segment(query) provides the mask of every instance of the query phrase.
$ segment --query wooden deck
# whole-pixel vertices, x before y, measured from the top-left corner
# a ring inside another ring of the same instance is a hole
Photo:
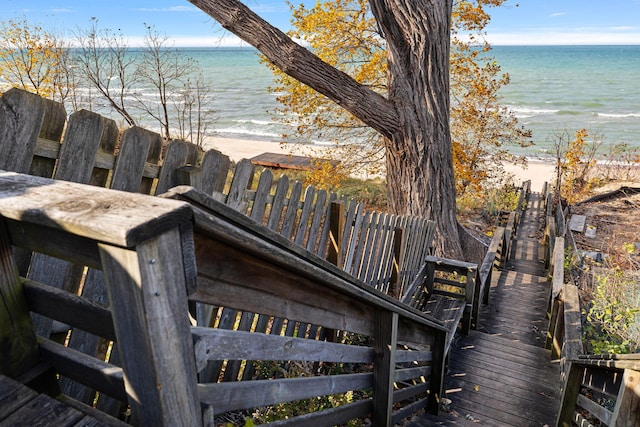
[[[40,394],[19,382],[0,374],[0,426],[103,426],[126,425],[120,421],[94,409],[75,402],[74,407],[70,405],[45,394]]]
[[[328,159],[315,159],[311,157],[288,154],[270,153],[264,153],[250,159],[253,164],[272,168],[283,169],[304,170],[306,171],[315,169],[319,163],[316,162],[328,162],[335,166],[341,162]]]
[[[561,381],[559,363],[551,361],[550,351],[544,349],[545,336],[548,322],[545,315],[550,289],[543,260],[543,247],[540,243],[544,217],[540,194],[532,193],[512,247],[511,258],[504,270],[494,275],[490,291],[489,304],[482,306],[477,330],[466,336],[457,337],[451,348],[448,371],[445,380],[446,397],[452,401],[448,413],[438,420],[426,416],[414,422],[412,427],[432,425],[466,425],[471,422],[475,425],[500,426],[535,426],[554,425],[560,396]],[[447,416],[455,414],[458,418]]]

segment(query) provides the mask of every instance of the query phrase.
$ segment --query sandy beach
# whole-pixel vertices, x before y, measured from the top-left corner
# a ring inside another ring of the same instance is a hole
[[[211,149],[215,149],[228,156],[231,160],[236,162],[244,158],[248,159],[267,152],[274,153],[290,154],[292,151],[292,146],[284,146],[276,142],[217,137],[208,137],[204,145],[205,150]],[[528,162],[526,169],[519,165],[504,164],[506,171],[514,176],[514,184],[519,184],[527,180],[531,180],[531,187],[532,191],[541,191],[545,182],[551,183],[554,177],[554,168],[553,164],[536,159],[533,159]],[[305,155],[304,151],[297,150],[292,154],[301,155]]]

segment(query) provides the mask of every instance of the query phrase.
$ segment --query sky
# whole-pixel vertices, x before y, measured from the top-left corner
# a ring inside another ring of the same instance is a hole
[[[210,46],[243,44],[186,0],[0,0],[0,16],[2,20],[26,18],[31,24],[40,24],[47,30],[70,37],[79,28],[87,29],[93,17],[98,19],[100,27],[119,30],[128,38],[131,45],[141,44],[146,24],[151,25],[174,41],[176,46]],[[488,41],[495,45],[541,45],[640,44],[640,0],[509,0],[505,6],[491,10],[492,21],[487,29]],[[285,31],[289,28],[290,12],[286,0],[244,0],[246,4],[270,23]],[[314,5],[316,0],[293,0],[294,5],[302,2],[307,5]]]

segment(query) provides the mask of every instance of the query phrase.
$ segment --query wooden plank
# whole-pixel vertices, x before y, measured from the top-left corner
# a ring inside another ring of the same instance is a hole
[[[287,176],[281,176],[278,180],[276,186],[270,211],[268,220],[266,226],[270,229],[277,232],[280,228],[280,223],[286,202],[287,194],[289,190],[289,180]]]
[[[353,275],[353,260],[355,256],[356,244],[364,217],[362,204],[358,204],[353,200],[351,200],[346,214],[345,227],[342,244],[345,252],[344,256],[343,269]]]
[[[269,200],[270,192],[273,180],[273,174],[268,170],[264,170],[260,176],[256,190],[256,194],[251,208],[250,217],[259,223],[263,223],[266,210]]]
[[[133,192],[138,191],[142,183],[142,179],[145,165],[153,141],[161,136],[154,133],[138,127],[132,127],[125,130],[123,133],[118,156],[114,166],[112,181],[110,187],[111,189]]]
[[[30,310],[62,322],[85,330],[94,334],[115,341],[115,335],[113,327],[111,312],[104,307],[90,300],[51,286],[25,279],[23,282],[24,290]]]
[[[159,164],[163,149],[163,140],[160,135],[151,133],[154,135],[149,135],[149,147],[145,164],[142,181],[138,191],[143,194],[152,194],[156,182],[156,178],[159,178],[161,170],[161,166]]]
[[[12,242],[14,246],[31,250],[88,266],[96,268],[100,268],[100,260],[95,240],[70,234],[64,231],[55,229],[41,225],[31,224],[15,220],[5,219],[9,234]],[[42,239],[43,234],[47,236],[47,239]]]
[[[389,288],[389,293],[393,298],[402,299],[403,290],[399,282],[400,276],[400,262],[403,257],[402,248],[402,244],[404,232],[403,228],[396,227],[394,231],[393,244],[393,259],[391,269],[391,274]]]
[[[611,425],[629,427],[640,427],[640,372],[628,369],[625,369],[623,376],[622,386],[615,406]]]
[[[202,369],[207,360],[229,359],[233,360],[316,361],[343,363],[373,363],[374,348],[326,342],[302,338],[285,337],[244,331],[231,331],[219,329],[192,327],[191,331],[194,338],[194,344],[198,368]]]
[[[196,376],[195,359],[186,316],[187,306],[182,256],[175,257],[176,246],[180,248],[180,231],[176,228],[144,243],[137,244],[135,252],[104,244],[100,245],[110,304],[113,312],[119,351],[122,356],[127,390],[134,420],[144,425],[199,425],[202,421],[196,390]]]
[[[309,157],[289,154],[269,153],[263,153],[250,159],[253,164],[273,168],[299,170],[314,170],[317,166],[317,162],[328,162],[334,166],[336,166],[341,162],[334,160]]]
[[[215,192],[223,192],[227,176],[231,162],[228,156],[224,155],[218,151],[214,150],[209,150],[204,154],[200,169],[200,187],[197,187],[208,194],[212,194]]]
[[[570,360],[576,360],[579,354],[584,354],[582,339],[582,331],[581,310],[577,285],[565,284],[563,288],[564,312],[564,332],[565,336],[563,340],[564,346],[564,355]]]
[[[345,231],[344,206],[344,202],[340,201],[335,201],[330,204],[329,222],[330,224],[330,230],[328,260],[331,263],[342,269],[343,255],[344,247],[342,238]]]
[[[100,144],[96,153],[94,167],[89,182],[90,185],[103,186],[107,185],[111,172],[114,168],[115,157],[114,153],[118,140],[119,134],[119,130],[114,120],[103,117],[104,128],[102,134]],[[110,160],[104,164],[101,163],[101,158],[107,158]]]
[[[376,328],[374,337],[375,347],[374,372],[374,390],[373,403],[374,411],[372,415],[372,421],[374,425],[390,425],[393,409],[393,394],[395,377],[396,351],[398,336],[398,314],[388,311],[376,310]]]
[[[70,407],[46,395],[40,394],[28,402],[15,412],[3,420],[3,424],[10,426],[16,426],[20,425],[25,426],[34,425],[38,426],[57,425],[73,425],[81,420],[84,415],[78,410]]]
[[[300,246],[305,246],[311,213],[313,210],[316,191],[314,186],[308,186],[305,191],[304,200],[302,203],[302,208],[298,219],[293,241]]]
[[[127,247],[132,246],[178,224],[190,222],[191,210],[187,204],[143,195],[121,192],[90,186],[86,186],[59,180],[54,180],[6,172],[0,174],[0,211],[5,217],[19,221],[36,224],[59,230],[64,230],[79,236]],[[47,200],[46,205],[41,202]]]
[[[0,170],[8,170],[25,174],[29,171],[45,112],[42,100],[38,95],[14,88],[4,93],[0,99],[0,153]]]
[[[270,422],[268,426],[275,427],[304,427],[308,426],[321,427],[332,427],[345,424],[351,420],[365,418],[372,410],[372,402],[370,398],[321,411],[309,413],[281,420]]]
[[[0,423],[8,416],[37,396],[37,393],[33,390],[3,375],[0,375]]]
[[[62,104],[46,99],[42,100],[45,109],[45,113],[40,132],[35,154],[31,163],[29,174],[37,176],[48,177],[52,177],[56,163],[60,150],[60,144],[66,124],[67,114]],[[50,157],[45,157],[40,151],[41,143],[43,139],[48,141],[53,149]]]
[[[245,191],[250,187],[254,174],[254,168],[250,161],[245,159],[240,161],[236,166],[235,172],[233,178],[227,197],[226,204],[237,211],[244,212],[246,211],[247,204],[244,200]]]
[[[284,216],[280,233],[282,235],[289,240],[294,239],[293,232],[298,214],[299,207],[302,194],[302,183],[298,181],[293,184],[289,198],[287,207]]]
[[[231,411],[261,407],[286,402],[294,401],[332,394],[336,394],[354,390],[359,390],[373,385],[373,374],[365,373],[349,374],[287,379],[259,380],[242,382],[207,384],[198,384],[198,390],[199,398],[202,403],[213,406],[215,413],[222,413]]]
[[[13,257],[13,252],[4,220],[0,219],[0,299],[3,303],[0,307],[0,341],[2,345],[0,352],[0,374],[16,377],[36,364],[38,360],[38,353],[37,344],[23,289]]]
[[[81,183],[88,183],[90,179],[93,169],[97,152],[100,145],[105,127],[105,123],[103,117],[95,113],[85,110],[80,110],[70,115],[54,175],[55,179]]]
[[[306,249],[322,257],[319,253],[321,250],[318,245],[321,239],[320,228],[325,219],[327,192],[321,189],[317,191],[317,192],[312,215],[312,220],[308,231],[308,235]]]
[[[323,216],[323,220],[319,234],[319,238],[317,247],[314,253],[322,258],[327,258],[328,254],[329,239],[330,229],[330,214],[331,204],[337,199],[337,195],[334,193],[330,193],[328,198],[328,202],[325,206]]]
[[[591,400],[582,394],[579,394],[577,398],[577,404],[582,408],[589,413],[590,417],[594,417],[598,420],[606,425],[610,425],[611,419],[613,415],[613,412],[608,410],[602,406],[598,403]]]
[[[86,385],[99,391],[127,403],[127,394],[125,391],[125,383],[122,369],[90,356],[43,338],[39,338],[40,351],[45,358],[52,363],[55,368],[60,374]]]
[[[164,158],[158,179],[157,186],[155,192],[156,195],[163,194],[171,188],[179,185],[178,174],[177,170],[181,167],[187,164],[188,147],[185,142],[177,140],[173,140],[167,145]]]

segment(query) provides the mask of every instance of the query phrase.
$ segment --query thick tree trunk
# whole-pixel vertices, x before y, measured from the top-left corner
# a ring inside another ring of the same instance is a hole
[[[386,141],[387,183],[391,209],[397,212],[430,218],[436,222],[436,249],[441,253],[460,259],[462,255],[456,217],[455,188],[449,120],[449,65],[451,0],[412,1],[398,0],[370,0],[371,8],[388,44],[389,84],[389,99],[395,106],[399,116],[399,129]]]
[[[257,48],[275,65],[286,73],[330,98],[362,121],[382,134],[386,140],[388,193],[391,209],[397,213],[423,216],[434,220],[437,226],[436,241],[438,252],[457,258],[462,256],[457,225],[451,144],[449,129],[449,63],[450,23],[452,0],[370,0],[371,7],[389,47],[390,94],[388,99],[361,85],[349,76],[325,63],[255,14],[238,0],[188,0],[218,21],[222,26]]]

